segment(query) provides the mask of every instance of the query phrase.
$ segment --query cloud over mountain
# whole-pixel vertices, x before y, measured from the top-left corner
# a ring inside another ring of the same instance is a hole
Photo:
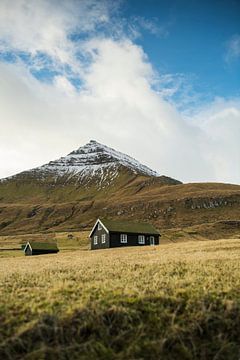
[[[131,154],[159,172],[186,181],[217,181],[240,182],[240,147],[238,139],[240,119],[240,104],[238,100],[230,101],[219,99],[211,104],[207,104],[190,118],[179,112],[173,102],[169,102],[164,96],[164,88],[156,87],[156,79],[160,76],[153,67],[143,48],[124,32],[124,25],[111,8],[108,1],[45,1],[34,3],[22,0],[9,9],[5,0],[0,3],[0,46],[3,56],[0,65],[0,107],[1,131],[0,135],[1,177],[41,164],[66,153],[93,138]]]

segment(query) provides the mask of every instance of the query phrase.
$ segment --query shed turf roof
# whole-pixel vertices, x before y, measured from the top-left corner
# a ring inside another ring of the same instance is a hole
[[[35,250],[54,250],[58,251],[59,250],[56,243],[52,243],[38,242],[32,242],[30,241],[29,243],[32,249]]]
[[[151,224],[147,223],[132,222],[124,221],[119,221],[104,219],[100,219],[100,220],[109,231],[114,232],[138,233],[147,234],[151,234],[160,235],[159,231]]]

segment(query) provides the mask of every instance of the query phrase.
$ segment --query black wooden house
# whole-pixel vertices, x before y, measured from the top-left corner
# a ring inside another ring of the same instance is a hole
[[[35,242],[34,242],[28,242],[25,247],[24,250],[24,252],[26,256],[37,255],[50,254],[59,252],[59,250],[56,243]]]
[[[152,225],[148,223],[136,223],[124,221],[116,221],[104,219],[98,219],[93,227],[91,232],[89,236],[91,240],[91,250],[98,249],[111,248],[115,247],[132,246],[157,245],[159,244],[159,237],[161,236],[158,230]]]

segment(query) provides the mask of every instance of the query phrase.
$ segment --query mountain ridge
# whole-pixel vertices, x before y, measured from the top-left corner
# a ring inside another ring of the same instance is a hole
[[[86,185],[86,177],[91,178],[95,177],[99,178],[100,185],[107,180],[108,186],[117,176],[121,166],[131,171],[135,174],[158,177],[161,176],[157,172],[142,164],[137,160],[132,157],[98,142],[94,140],[90,140],[90,142],[69,153],[69,154],[56,160],[51,161],[48,163],[32,169],[25,171],[0,180],[4,181],[8,180],[31,173],[33,175],[40,176],[41,179],[49,177],[52,177],[56,179],[59,177],[66,176],[71,177],[78,181],[83,181]]]

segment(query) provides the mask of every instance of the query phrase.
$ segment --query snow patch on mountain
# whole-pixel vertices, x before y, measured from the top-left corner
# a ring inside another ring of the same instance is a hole
[[[49,162],[49,163],[36,169],[45,170],[58,173],[60,175],[66,172],[70,172],[74,174],[81,173],[84,175],[93,175],[97,173],[105,171],[107,168],[115,170],[121,165],[130,169],[135,173],[138,173],[150,176],[159,176],[157,173],[146,166],[142,164],[133,158],[127,155],[117,151],[105,145],[99,143],[93,140],[90,141],[90,142],[76,150],[72,152],[66,156],[54,161]]]
[[[130,170],[135,174],[139,174],[156,177],[160,175],[133,158],[125,154],[115,150],[105,145],[98,143],[97,141],[91,140],[89,143],[72,152],[66,156],[31,170],[29,171],[43,181],[46,176],[52,176],[56,181],[60,177],[65,176],[67,181],[76,179],[77,182],[84,181],[84,184],[90,183],[95,178],[97,179],[99,187],[103,187],[110,184],[119,174],[120,167],[124,167]]]

